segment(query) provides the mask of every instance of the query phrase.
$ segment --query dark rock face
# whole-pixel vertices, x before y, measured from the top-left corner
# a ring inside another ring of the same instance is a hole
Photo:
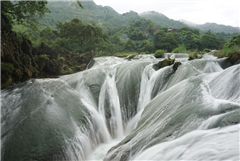
[[[22,81],[28,79],[32,77],[38,73],[38,66],[34,60],[32,53],[32,46],[30,41],[24,38],[20,37],[15,33],[12,31],[3,30],[1,34],[1,71],[2,77],[1,81],[2,85],[1,87],[3,88],[15,82]]]
[[[1,39],[1,84],[2,84],[1,88],[4,88],[12,84],[20,81],[24,81],[31,78],[42,77],[53,77],[64,74],[70,74],[74,72],[81,71],[85,69],[89,61],[93,58],[94,52],[90,51],[86,53],[80,54],[74,51],[71,52],[66,50],[58,51],[52,49],[42,42],[38,49],[33,47],[31,41],[19,36],[11,30],[7,30],[2,26]]]
[[[182,63],[181,62],[177,62],[175,63],[174,63],[173,67],[172,67],[175,72]]]

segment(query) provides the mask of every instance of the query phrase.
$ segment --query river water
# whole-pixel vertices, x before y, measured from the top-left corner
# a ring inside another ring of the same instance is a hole
[[[94,59],[85,71],[69,75],[61,76],[55,79],[33,79],[1,90],[1,161],[27,160],[38,161],[54,160],[58,161],[83,160],[125,161],[130,160],[239,160],[240,149],[239,151],[240,93],[240,65],[228,66],[225,58],[219,59],[207,54],[201,59],[189,61],[186,54],[175,55],[170,53],[165,56],[170,57],[181,63],[176,70],[173,65],[158,69],[153,65],[162,59],[156,59],[151,55],[140,55],[129,61],[123,58],[111,57],[102,57]]]

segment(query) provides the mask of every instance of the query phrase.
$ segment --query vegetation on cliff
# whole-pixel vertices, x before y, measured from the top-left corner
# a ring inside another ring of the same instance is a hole
[[[30,78],[43,77],[50,77],[65,74],[69,74],[74,72],[83,70],[86,68],[87,64],[93,57],[95,51],[90,51],[80,54],[75,51],[71,52],[67,50],[54,50],[46,45],[45,43],[41,43],[38,48],[33,47],[31,41],[22,37],[21,37],[12,31],[6,33],[6,30],[2,30],[1,37],[1,89],[13,83],[26,80]]]
[[[240,63],[240,34],[234,36],[226,42],[222,49],[215,52],[215,56],[216,56],[220,58],[225,57],[229,57],[228,59],[233,65],[236,64]]]

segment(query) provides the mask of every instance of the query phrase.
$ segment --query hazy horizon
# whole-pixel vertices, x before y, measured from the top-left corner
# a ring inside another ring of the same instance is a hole
[[[155,11],[163,14],[171,19],[178,20],[184,20],[189,21],[196,24],[212,23],[216,23],[222,25],[227,25],[235,27],[240,27],[240,1],[230,0],[228,2],[220,0],[221,1],[212,0],[214,1],[204,0],[172,0],[168,1],[164,0],[150,0],[146,1],[140,0],[134,0],[128,1],[124,0],[118,1],[120,0],[93,0],[97,5],[108,6],[112,7],[116,11],[121,14],[131,11],[137,12],[139,14],[144,12],[151,11]]]

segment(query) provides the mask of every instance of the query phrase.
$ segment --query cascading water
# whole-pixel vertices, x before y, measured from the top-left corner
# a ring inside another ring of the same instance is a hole
[[[57,79],[35,79],[1,90],[1,160],[5,161],[12,160],[91,160],[138,160],[239,160],[239,151],[240,93],[240,64],[223,69],[225,59],[217,59],[211,55],[207,55],[198,60],[188,61],[188,54],[168,54],[168,57],[175,57],[175,61],[179,61],[182,63],[176,71],[171,65],[157,70],[152,66],[159,61],[151,55],[139,56],[130,62],[122,58],[110,57],[95,58],[88,66],[88,70],[74,74],[62,76]]]
[[[107,75],[105,81],[102,86],[101,89],[99,99],[99,107],[98,105],[99,111],[102,115],[103,116],[105,116],[105,122],[108,126],[110,131],[111,132],[113,137],[123,137],[123,128],[121,112],[118,94],[116,87],[115,76],[116,70],[111,71],[113,72],[107,73]]]

